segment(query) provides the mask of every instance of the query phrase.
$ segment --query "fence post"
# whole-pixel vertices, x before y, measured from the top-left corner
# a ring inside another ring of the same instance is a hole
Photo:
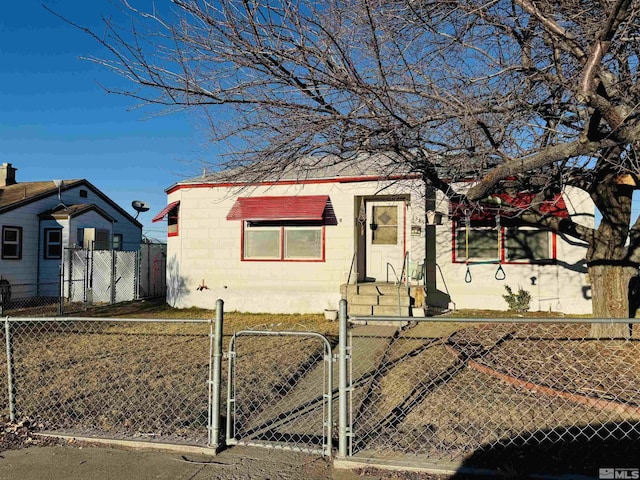
[[[344,298],[339,301],[339,342],[338,346],[339,378],[339,434],[338,455],[346,458],[348,449],[348,425],[347,404],[348,406],[347,376],[347,302]]]
[[[209,446],[215,449],[219,448],[220,440],[220,425],[221,385],[222,353],[223,329],[223,308],[224,304],[223,300],[219,299],[216,302],[216,309],[215,330],[211,338],[211,350],[209,388],[210,403],[209,412]]]
[[[117,299],[116,294],[116,278],[117,274],[116,269],[116,264],[117,258],[116,251],[111,250],[111,268],[110,289],[111,287],[110,296],[110,304],[115,304]]]
[[[15,402],[14,366],[13,345],[10,321],[8,315],[5,319],[5,340],[6,346],[7,368],[7,381],[9,405],[9,414],[11,423],[15,421],[15,410],[16,412]]]

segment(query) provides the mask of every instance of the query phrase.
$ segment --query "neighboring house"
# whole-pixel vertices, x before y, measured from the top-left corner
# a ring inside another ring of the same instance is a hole
[[[57,296],[60,292],[60,269],[65,250],[70,247],[104,250],[138,250],[142,236],[141,224],[107,196],[86,180],[54,180],[31,182],[16,182],[16,168],[5,162],[0,168],[0,211],[1,241],[0,275],[13,286],[21,286],[23,294],[32,295]]]
[[[435,309],[458,308],[506,309],[505,284],[517,292],[519,285],[532,295],[531,310],[585,313],[592,311],[584,261],[587,247],[563,239],[558,235],[521,224],[516,217],[503,216],[496,226],[499,208],[470,212],[450,203],[440,193],[425,201],[425,187],[420,175],[397,173],[397,167],[378,169],[380,161],[344,165],[328,156],[326,162],[307,171],[283,173],[278,179],[258,181],[216,174],[179,182],[167,189],[169,203],[153,220],[168,219],[167,301],[174,306],[213,308],[218,297],[225,301],[225,309],[252,312],[309,313],[336,307],[341,296],[348,297],[351,315],[422,315],[422,297],[426,291],[426,304]],[[594,225],[594,207],[586,193],[568,188],[541,207],[554,215],[584,214],[586,225]],[[525,206],[532,196],[516,193],[511,199],[501,199]]]

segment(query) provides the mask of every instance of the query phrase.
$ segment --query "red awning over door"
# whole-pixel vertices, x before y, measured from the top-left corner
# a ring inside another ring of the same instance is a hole
[[[275,221],[280,220],[290,221],[294,220],[305,221],[319,221],[323,220],[323,215],[329,198],[326,194],[319,196],[285,196],[263,197],[241,197],[237,199],[227,216],[227,220]]]

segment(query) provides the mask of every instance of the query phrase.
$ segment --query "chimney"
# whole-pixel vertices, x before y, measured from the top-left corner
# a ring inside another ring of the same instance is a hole
[[[17,169],[13,167],[11,163],[3,163],[0,167],[0,187],[12,185],[16,184],[15,175]]]

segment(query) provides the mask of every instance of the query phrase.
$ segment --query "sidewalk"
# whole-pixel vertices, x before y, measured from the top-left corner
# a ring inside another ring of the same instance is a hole
[[[128,450],[90,446],[81,448],[67,446],[35,447],[0,452],[0,480],[153,480],[263,480],[270,479],[299,480],[350,480],[381,477],[358,476],[355,472],[333,469],[330,461],[319,457],[299,453],[237,446],[225,451],[214,457],[175,453]]]

